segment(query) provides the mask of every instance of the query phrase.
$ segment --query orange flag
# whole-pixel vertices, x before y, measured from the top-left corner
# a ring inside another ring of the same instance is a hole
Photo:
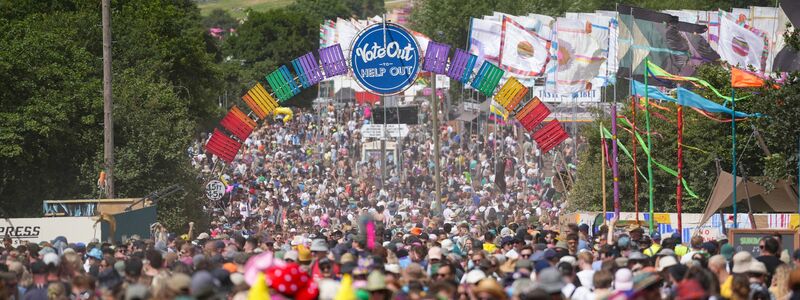
[[[761,87],[765,86],[765,81],[754,74],[737,68],[731,68],[731,83],[732,87],[736,88],[753,87]]]

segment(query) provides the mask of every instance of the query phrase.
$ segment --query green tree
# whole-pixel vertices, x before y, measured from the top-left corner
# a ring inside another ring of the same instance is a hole
[[[230,79],[231,90],[241,92],[255,84],[257,80],[265,83],[265,76],[277,69],[283,64],[292,69],[290,61],[318,47],[318,41],[319,25],[307,14],[297,13],[289,8],[282,8],[263,12],[250,11],[248,20],[238,28],[238,34],[225,40],[223,47],[225,55],[232,58],[227,64],[225,77]],[[316,95],[316,86],[305,90],[282,105],[287,106],[308,106]]]
[[[0,57],[5,58],[0,61],[0,141],[0,194],[3,199],[3,208],[11,214],[24,215],[38,212],[42,199],[59,199],[66,196],[74,197],[90,193],[97,173],[91,174],[89,178],[83,178],[78,166],[92,162],[98,146],[102,143],[102,103],[99,71],[101,62],[84,48],[87,33],[84,29],[93,27],[92,15],[73,12],[56,12],[48,14],[20,14],[18,19],[0,19]]]

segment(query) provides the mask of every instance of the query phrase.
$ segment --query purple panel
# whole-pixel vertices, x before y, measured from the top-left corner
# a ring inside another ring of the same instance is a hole
[[[339,44],[334,45],[320,49],[320,60],[322,63],[323,68],[325,72],[325,76],[328,78],[339,75],[347,74],[347,67],[345,59],[341,48]]]
[[[456,49],[454,56],[447,75],[451,78],[455,80],[461,81],[462,76],[470,55],[470,54],[465,51],[461,49]]]
[[[310,85],[313,85],[317,83],[322,80],[323,76],[322,72],[312,52],[310,52],[300,58],[300,62],[301,66],[304,70]]]
[[[428,45],[426,52],[423,70],[432,72],[438,74],[444,74],[447,64],[447,62],[450,46],[445,44],[431,41]]]

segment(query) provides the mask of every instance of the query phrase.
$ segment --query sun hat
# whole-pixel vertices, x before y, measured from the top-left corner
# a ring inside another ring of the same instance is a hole
[[[474,269],[470,271],[465,275],[465,282],[469,284],[475,284],[477,283],[486,277],[485,273],[482,270],[478,269]]]
[[[677,259],[672,256],[666,256],[661,258],[658,262],[658,264],[657,271],[661,272],[665,269],[678,264]]]
[[[744,251],[740,251],[733,256],[733,262],[732,273],[737,274],[742,274],[748,272],[752,259],[752,255],[748,252]]]
[[[614,290],[619,291],[628,291],[633,289],[634,282],[633,281],[633,275],[630,270],[626,268],[623,268],[616,271],[614,278]]]
[[[314,239],[311,244],[310,251],[315,252],[328,252],[329,250],[327,244],[324,239]]]
[[[537,286],[542,289],[549,294],[559,293],[565,284],[559,271],[554,268],[546,268],[540,272],[537,276]]]

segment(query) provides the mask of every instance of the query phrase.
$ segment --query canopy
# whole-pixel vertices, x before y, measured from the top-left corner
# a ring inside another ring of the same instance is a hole
[[[798,212],[797,194],[788,182],[783,180],[774,182],[774,189],[769,191],[764,187],[751,181],[747,181],[744,185],[742,177],[737,177],[737,204],[741,211],[745,211],[747,207],[748,191],[751,206],[753,212]],[[720,209],[732,206],[732,181],[733,175],[725,171],[721,171],[718,177],[711,195],[706,205],[700,224],[705,224],[711,217],[715,213]]]

